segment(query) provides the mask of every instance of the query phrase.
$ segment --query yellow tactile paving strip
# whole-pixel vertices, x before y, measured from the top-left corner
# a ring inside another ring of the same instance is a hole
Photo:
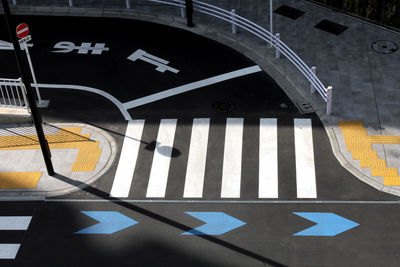
[[[370,168],[373,176],[383,176],[384,185],[400,186],[400,177],[397,168],[388,168],[385,159],[378,159],[378,153],[372,149],[372,143],[389,144],[400,144],[400,136],[368,136],[367,130],[363,125],[361,121],[350,121],[346,122],[339,122],[339,127],[342,131],[348,151],[352,153],[353,159],[360,160],[361,167],[366,168]]]
[[[14,189],[35,188],[42,174],[42,172],[0,172],[0,189]]]
[[[102,149],[98,147],[99,142],[97,141],[90,140],[90,134],[80,134],[82,127],[66,127],[60,129],[58,134],[52,134],[46,135],[46,140],[48,141],[50,149],[79,149],[79,151],[76,159],[72,166],[71,171],[94,171],[101,154]],[[35,135],[21,135],[19,136],[0,136],[0,150],[40,149],[37,136]]]

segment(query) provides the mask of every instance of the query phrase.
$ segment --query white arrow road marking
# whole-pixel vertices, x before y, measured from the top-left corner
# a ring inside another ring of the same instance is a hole
[[[249,67],[227,73],[209,78],[177,87],[170,89],[141,98],[124,103],[123,105],[126,109],[130,109],[163,99],[169,97],[187,92],[196,89],[231,79],[243,76],[257,72],[261,71],[260,67],[256,65],[256,66]]]

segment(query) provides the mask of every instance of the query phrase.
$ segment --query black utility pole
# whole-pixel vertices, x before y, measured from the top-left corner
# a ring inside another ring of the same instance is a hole
[[[187,21],[187,25],[188,27],[192,27],[194,26],[193,21],[193,5],[192,0],[185,0],[186,14]]]
[[[7,26],[9,33],[11,39],[13,44],[18,67],[24,84],[27,92],[27,97],[31,111],[39,142],[42,152],[48,173],[50,176],[54,175],[54,171],[53,166],[51,160],[51,156],[49,147],[43,131],[41,118],[36,106],[34,97],[31,92],[30,79],[29,79],[24,67],[21,55],[20,46],[13,31],[11,27],[16,25],[12,23],[10,10],[7,0],[2,0],[3,7]]]

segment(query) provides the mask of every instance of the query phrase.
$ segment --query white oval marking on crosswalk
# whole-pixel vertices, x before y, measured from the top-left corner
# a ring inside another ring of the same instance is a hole
[[[259,150],[259,187],[258,198],[278,198],[278,153],[277,130],[277,118],[260,118],[260,139]]]
[[[206,162],[210,119],[208,118],[193,119],[193,124],[190,143],[188,160],[186,174],[184,192],[183,198],[198,198],[202,197],[203,191]]]
[[[241,176],[242,154],[243,132],[243,126],[244,118],[228,118],[227,121],[225,138],[224,155],[222,177],[221,198],[240,198]]]
[[[312,132],[312,128],[311,119],[294,119],[295,148],[296,170],[296,175],[297,197],[300,198],[316,198],[317,196],[316,182],[314,160],[314,154]]]
[[[152,164],[151,169],[149,181],[147,189],[146,197],[165,197],[167,182],[172,150],[173,145],[174,141],[177,119],[162,119],[160,125],[157,138],[157,142]]]

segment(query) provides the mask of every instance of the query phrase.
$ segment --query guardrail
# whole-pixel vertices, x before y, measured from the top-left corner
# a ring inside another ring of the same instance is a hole
[[[326,87],[319,79],[316,74],[316,67],[308,67],[300,57],[287,46],[284,42],[280,40],[280,33],[273,34],[267,30],[253,22],[239,15],[237,15],[235,10],[229,11],[213,5],[197,0],[145,0],[149,2],[159,3],[177,7],[181,9],[181,16],[184,17],[186,13],[190,18],[190,24],[188,19],[188,25],[192,24],[191,12],[187,12],[185,9],[189,8],[201,13],[206,14],[224,21],[232,25],[232,33],[237,35],[237,26],[263,40],[276,49],[275,56],[277,59],[282,55],[286,57],[303,75],[311,84],[311,93],[318,92],[326,103],[326,114],[330,115],[332,108],[332,86]],[[125,7],[130,10],[133,0],[125,0]],[[70,7],[74,6],[74,0],[65,0]],[[17,0],[13,0],[13,4],[17,6]]]
[[[193,0],[193,10],[201,13],[206,14],[224,21],[232,25],[232,33],[237,34],[237,27],[247,31],[268,43],[276,49],[275,57],[279,59],[281,54],[287,58],[304,76],[311,84],[311,92],[315,94],[316,90],[321,96],[323,100],[327,103],[326,113],[330,116],[332,108],[332,86],[325,87],[316,75],[316,67],[311,68],[306,65],[303,60],[284,43],[280,39],[280,34],[278,33],[274,35],[262,27],[247,19],[236,14],[235,10],[230,11],[214,6],[210,4],[195,0]],[[149,0],[147,1],[170,5],[178,7],[182,9],[185,8],[185,0]],[[182,16],[185,12],[181,11]]]
[[[28,108],[28,102],[26,98],[26,91],[23,83],[21,78],[17,79],[6,79],[0,78],[0,106],[8,108]]]

